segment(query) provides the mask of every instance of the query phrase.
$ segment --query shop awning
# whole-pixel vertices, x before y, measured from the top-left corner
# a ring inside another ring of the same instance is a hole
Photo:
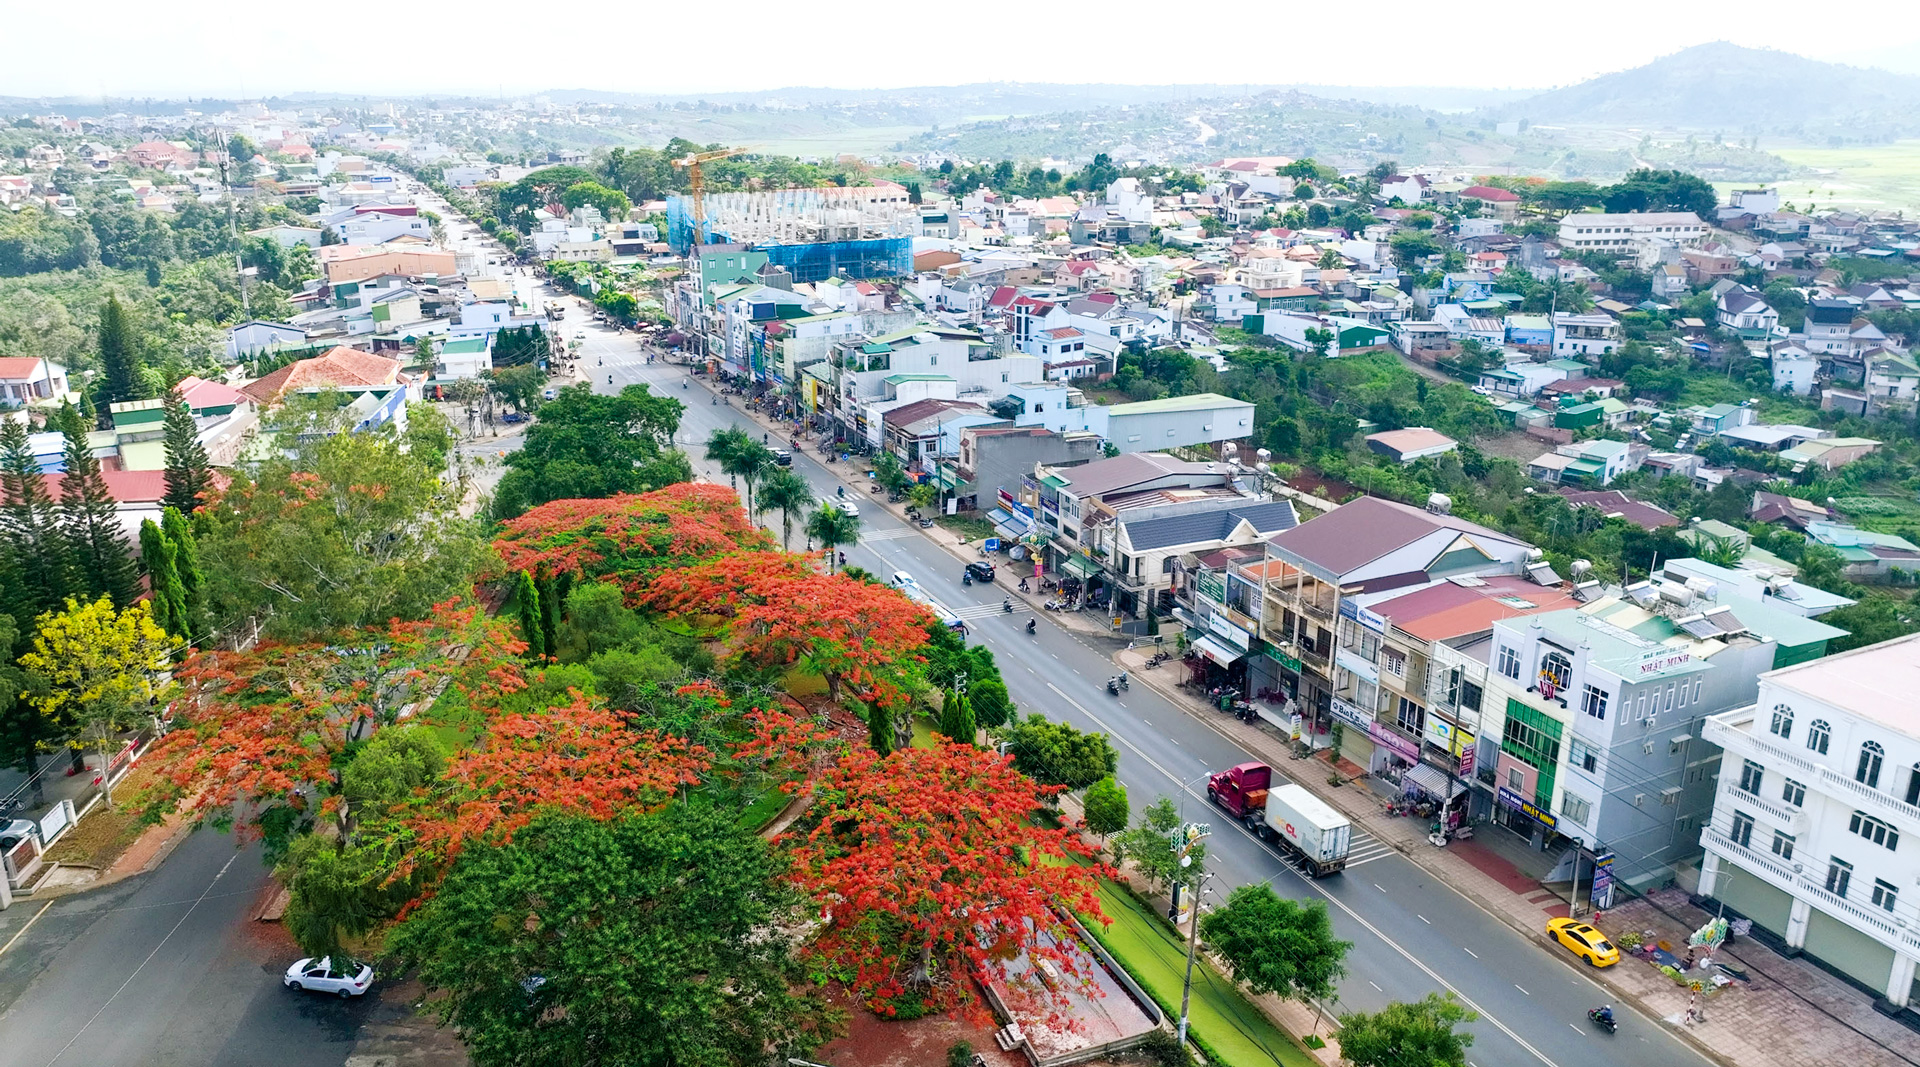
[[[1242,658],[1243,654],[1209,637],[1195,638],[1190,646],[1220,666],[1228,667]]]
[[[1440,769],[1424,763],[1412,765],[1405,773],[1404,778],[1433,797],[1456,797],[1468,791],[1465,783],[1456,776],[1453,780],[1451,794],[1448,789],[1448,775]]]
[[[1100,573],[1101,569],[1100,565],[1089,558],[1077,555],[1071,555],[1064,558],[1060,569],[1068,574],[1083,578],[1090,578]]]
[[[1030,524],[1022,517],[1017,517],[1004,509],[996,508],[989,512],[987,518],[1002,536],[1018,540],[1029,532]]]

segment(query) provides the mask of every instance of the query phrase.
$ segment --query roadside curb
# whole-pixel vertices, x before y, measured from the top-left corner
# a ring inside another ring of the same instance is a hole
[[[32,894],[27,900],[49,900],[82,894],[114,885],[131,878],[149,873],[158,868],[197,826],[191,819],[175,823],[162,823],[147,829],[97,878],[88,882],[57,886]],[[153,849],[136,867],[123,866],[123,861],[143,847]]]

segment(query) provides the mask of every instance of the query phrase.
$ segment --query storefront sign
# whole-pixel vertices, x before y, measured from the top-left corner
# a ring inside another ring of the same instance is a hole
[[[1195,587],[1201,596],[1217,603],[1225,603],[1225,585],[1221,572],[1209,569],[1199,571]]]
[[[1044,510],[1056,515],[1060,512],[1058,498],[1051,498],[1043,497],[1040,502]]]
[[[1384,634],[1386,627],[1386,621],[1383,616],[1359,606],[1351,600],[1342,600],[1339,605],[1339,614],[1343,617],[1350,619],[1371,630]]]
[[[1435,714],[1429,714],[1426,720],[1424,734],[1426,741],[1446,751],[1451,755],[1458,755],[1463,748],[1470,747],[1474,742],[1474,735],[1466,729],[1455,725]]]
[[[1247,650],[1252,636],[1245,630],[1231,622],[1222,614],[1216,613],[1209,616],[1209,630],[1244,652]]]
[[[1606,908],[1611,906],[1613,878],[1611,868],[1615,858],[1614,853],[1605,853],[1595,858],[1591,890],[1591,903],[1596,908]]]
[[[1550,813],[1541,810],[1532,802],[1503,786],[1498,789],[1498,798],[1501,804],[1526,816],[1549,830],[1554,830],[1557,826],[1557,818]]]
[[[1269,647],[1265,651],[1269,657],[1277,662],[1280,666],[1297,674],[1302,670],[1302,665],[1299,659],[1277,648]]]
[[[1642,680],[1660,676],[1689,664],[1693,660],[1691,655],[1687,650],[1662,647],[1646,652],[1626,673],[1629,679]]]
[[[1335,717],[1351,725],[1364,730],[1370,730],[1372,723],[1372,718],[1356,706],[1342,699],[1336,697],[1331,699],[1331,710]]]
[[[1391,750],[1411,763],[1418,763],[1420,758],[1419,748],[1411,741],[1400,736],[1377,721],[1369,721],[1367,727],[1369,736],[1374,742]]]
[[[1297,712],[1291,714],[1289,719],[1290,735],[1291,739],[1296,742],[1300,740],[1302,736],[1303,717]]]
[[[1472,778],[1477,764],[1476,755],[1477,747],[1469,742],[1462,750],[1459,755],[1459,775],[1464,778]]]

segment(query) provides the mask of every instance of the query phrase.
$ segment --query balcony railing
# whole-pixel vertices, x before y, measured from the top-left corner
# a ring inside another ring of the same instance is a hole
[[[1730,753],[1746,755],[1759,755],[1770,761],[1787,764],[1810,775],[1819,773],[1823,767],[1789,746],[1773,741],[1766,735],[1739,728],[1716,716],[1707,718],[1703,735],[1706,740],[1718,745]]]
[[[1902,830],[1911,834],[1920,833],[1920,809],[1904,803],[1897,798],[1823,766],[1819,770],[1819,776],[1826,790],[1861,807],[1875,809],[1876,814],[1892,816],[1900,821]]]
[[[1312,586],[1298,592],[1284,580],[1274,580],[1266,586],[1267,596],[1275,601],[1300,613],[1327,619],[1332,617],[1336,609],[1336,600],[1330,592],[1315,593]]]
[[[1807,826],[1807,815],[1802,809],[1746,791],[1737,786],[1729,786],[1728,797],[1730,801],[1741,806],[1760,810],[1780,824],[1782,829],[1798,834]]]
[[[1793,865],[1782,861],[1779,857],[1756,851],[1750,847],[1738,844],[1718,830],[1709,829],[1702,833],[1702,844],[1726,858],[1734,860],[1749,870],[1766,875],[1780,888],[1791,892],[1800,878]]]
[[[1821,881],[1803,874],[1797,880],[1797,893],[1810,899],[1819,908],[1846,916],[1857,927],[1863,928],[1880,939],[1894,944],[1903,951],[1912,952],[1920,948],[1920,934],[1895,914],[1864,906],[1829,892]]]

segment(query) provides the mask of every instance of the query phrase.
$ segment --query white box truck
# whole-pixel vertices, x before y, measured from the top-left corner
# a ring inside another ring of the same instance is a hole
[[[1323,877],[1344,869],[1351,847],[1351,824],[1349,819],[1298,784],[1287,784],[1270,790],[1266,799],[1262,837],[1279,844],[1282,850],[1300,859],[1313,877]]]

